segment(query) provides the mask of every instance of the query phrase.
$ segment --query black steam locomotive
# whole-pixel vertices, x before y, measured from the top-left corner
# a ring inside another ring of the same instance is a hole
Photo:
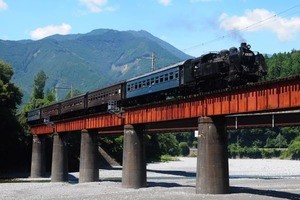
[[[235,47],[215,53],[209,53],[193,59],[189,59],[131,79],[94,91],[44,107],[30,111],[27,116],[28,123],[33,124],[42,123],[43,119],[58,120],[58,119],[93,113],[106,112],[109,102],[113,101],[124,107],[164,100],[168,98],[174,98],[196,94],[200,92],[211,91],[218,89],[240,85],[258,81],[258,79],[266,74],[266,67],[263,55],[258,53],[256,54],[250,50],[251,46],[241,42],[239,49]]]
[[[200,89],[205,91],[213,89],[228,87],[234,86],[241,85],[253,82],[257,82],[260,77],[266,75],[266,67],[263,55],[259,53],[255,55],[253,51],[250,50],[251,46],[241,42],[241,46],[239,48],[233,47],[228,50],[223,50],[217,53],[212,53],[206,54],[191,61],[194,68],[194,77]]]

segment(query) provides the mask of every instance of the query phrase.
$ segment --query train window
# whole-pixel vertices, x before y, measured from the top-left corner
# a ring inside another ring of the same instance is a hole
[[[161,84],[164,80],[163,75],[161,75],[160,78],[160,82]]]
[[[179,73],[177,71],[175,74],[175,79],[178,79],[179,77]]]
[[[155,77],[155,83],[158,84],[159,82],[159,77]]]
[[[172,71],[169,75],[170,79],[171,80],[175,79],[174,78],[173,72]]]
[[[165,74],[164,79],[164,81],[168,81],[169,77],[168,74]]]
[[[150,86],[150,79],[148,79],[147,82],[147,86]]]
[[[151,85],[154,85],[155,81],[154,82],[154,78],[151,78]]]
[[[139,88],[138,87],[137,83],[135,83],[134,88],[135,89]]]
[[[142,83],[140,81],[138,84],[138,88],[142,88]]]
[[[146,87],[146,81],[145,79],[142,83],[142,87]]]

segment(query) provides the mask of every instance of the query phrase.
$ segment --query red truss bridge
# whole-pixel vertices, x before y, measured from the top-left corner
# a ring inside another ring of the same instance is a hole
[[[205,93],[183,99],[174,99],[162,102],[125,108],[122,117],[108,113],[103,113],[81,116],[75,118],[65,119],[58,121],[54,121],[51,126],[43,124],[37,125],[31,127],[32,134],[44,134],[78,131],[85,129],[97,129],[99,133],[110,134],[122,133],[124,125],[129,124],[135,125],[144,124],[147,131],[172,131],[193,130],[197,130],[197,118],[203,116],[213,117],[218,116],[227,116],[227,127],[235,127],[287,125],[299,125],[299,118],[294,115],[299,115],[300,103],[300,76],[293,77],[280,79],[272,81],[257,83],[245,86]],[[251,123],[250,117],[253,122]]]

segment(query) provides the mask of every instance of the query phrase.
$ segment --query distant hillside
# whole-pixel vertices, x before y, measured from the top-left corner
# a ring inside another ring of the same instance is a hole
[[[106,85],[138,75],[147,72],[151,69],[151,60],[149,59],[154,51],[156,58],[156,68],[162,67],[191,57],[185,54],[174,47],[145,31],[120,31],[105,29],[98,29],[85,34],[59,35],[52,36],[36,41],[29,40],[13,41],[8,41],[0,40],[0,59],[10,64],[14,70],[14,74],[13,81],[22,89],[25,96],[23,102],[27,101],[32,90],[34,76],[41,70],[44,70],[48,77],[46,88],[50,89],[56,86],[61,87],[72,87],[78,89],[83,92],[100,88]],[[61,96],[68,91],[60,92]]]

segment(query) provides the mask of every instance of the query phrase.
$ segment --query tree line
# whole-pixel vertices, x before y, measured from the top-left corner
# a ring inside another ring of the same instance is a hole
[[[55,101],[55,94],[54,89],[45,91],[45,86],[47,79],[47,75],[42,71],[38,72],[33,81],[33,90],[29,102],[23,102],[21,107],[22,92],[16,85],[12,83],[13,71],[10,65],[0,60],[0,156],[1,160],[0,165],[0,177],[7,172],[18,170],[25,170],[29,171],[31,159],[31,144],[32,140],[29,128],[26,122],[26,112],[39,107],[50,104]],[[232,157],[266,157],[279,156],[291,158],[299,158],[300,154],[300,127],[284,127],[286,128],[260,129],[230,130],[229,148],[229,155]],[[187,155],[189,147],[196,146],[196,141],[192,133],[182,133],[180,134],[155,134],[145,135],[147,154],[148,161],[156,161],[161,159],[162,155],[178,156],[179,155]],[[274,54],[271,57],[265,56],[269,74],[263,80],[272,80],[277,78],[300,74],[300,51],[292,50],[291,52]],[[118,137],[99,137],[99,144],[116,158],[120,163],[122,159],[122,151],[123,139],[121,135]],[[74,134],[69,140],[68,144],[69,146],[70,168],[76,170],[78,169],[78,162],[80,143],[80,138],[79,134]],[[46,144],[48,149],[46,154],[48,162],[47,163],[48,171],[51,165],[52,137],[48,136]],[[76,94],[81,93],[77,89]],[[66,97],[70,97],[70,92]]]
[[[300,127],[286,127],[280,128],[276,127],[272,129],[255,129],[233,130],[229,131],[230,136],[229,143],[229,157],[239,157],[262,158],[276,157],[298,159],[300,158]],[[268,74],[264,77],[262,81],[267,80],[272,80],[285,77],[300,75],[300,50],[292,50],[291,52],[287,52],[274,54],[270,57],[266,55],[265,56]]]

